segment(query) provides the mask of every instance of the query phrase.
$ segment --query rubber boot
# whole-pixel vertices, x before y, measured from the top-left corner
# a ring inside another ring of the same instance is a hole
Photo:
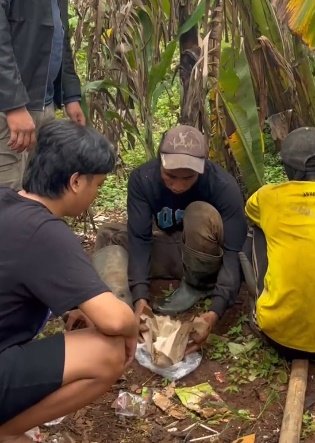
[[[258,296],[257,287],[254,270],[252,265],[247,256],[242,250],[239,254],[240,261],[245,280],[247,287],[249,295],[248,299],[249,315],[249,326],[254,335],[260,338],[264,343],[268,344],[268,341],[266,337],[263,333],[259,328],[254,318],[256,309],[256,303]]]
[[[92,261],[95,268],[101,278],[115,295],[120,299],[125,302],[132,308],[132,299],[128,282],[128,253],[122,246],[116,245],[110,245],[100,249],[92,255]]]
[[[182,254],[184,274],[179,287],[165,300],[153,306],[154,312],[166,315],[173,315],[185,312],[201,300],[211,295],[211,292],[216,282],[218,272],[222,264],[223,252],[221,248],[218,256],[215,256],[196,251],[184,245]]]
[[[248,259],[245,253],[241,251],[240,253],[239,251],[239,257],[246,284],[248,289],[248,291],[253,300],[255,300],[257,296],[256,286],[256,282],[253,267],[249,260]]]

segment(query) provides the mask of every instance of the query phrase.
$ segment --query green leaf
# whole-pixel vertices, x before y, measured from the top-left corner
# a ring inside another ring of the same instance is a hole
[[[186,21],[179,30],[178,37],[183,34],[187,32],[199,22],[202,18],[205,13],[205,0],[201,0],[199,4],[195,10],[192,14]]]
[[[235,131],[229,138],[230,146],[240,166],[245,183],[250,194],[257,190],[264,183],[263,176],[264,178],[263,156],[264,146],[262,132],[260,128],[257,108],[254,91],[249,68],[244,49],[232,47],[232,41],[222,49],[219,79],[219,92],[226,109],[235,127]]]
[[[161,0],[161,6],[163,11],[168,18],[170,17],[171,7],[170,1],[168,0]]]
[[[307,45],[311,48],[315,48],[315,5],[314,0],[277,0],[276,3],[277,8],[286,13],[282,15],[287,19],[290,28],[294,33],[300,36]]]
[[[130,90],[122,86],[118,83],[110,80],[99,80],[97,81],[92,81],[85,84],[82,88],[82,94],[84,94],[94,92],[104,92],[108,91],[112,88],[119,90],[123,95],[130,96],[136,103],[137,99],[134,95],[130,93]]]
[[[237,356],[241,354],[245,351],[244,346],[244,345],[232,342],[229,342],[228,345],[229,351],[233,356]]]
[[[152,66],[149,75],[149,85],[148,92],[150,100],[152,99],[155,89],[159,83],[163,81],[166,74],[171,65],[174,53],[177,45],[177,41],[173,40],[167,45],[165,50],[161,56],[160,62]]]
[[[129,123],[118,113],[114,111],[108,110],[104,112],[104,116],[107,121],[110,121],[115,119],[119,120],[128,132],[133,134],[137,136],[138,137],[139,136],[139,132],[137,128]]]
[[[156,108],[158,100],[166,88],[165,83],[163,82],[156,86],[155,90],[154,90],[152,98],[152,102],[151,106],[152,112],[154,112]]]
[[[288,373],[284,370],[280,370],[277,376],[277,378],[278,382],[282,384],[286,384],[288,381]]]
[[[187,32],[201,20],[204,14],[205,10],[205,0],[202,0],[192,14],[183,25],[180,29],[176,38],[170,42],[169,42],[161,56],[160,62],[152,66],[149,75],[149,96],[150,100],[152,99],[155,89],[159,83],[163,81],[168,70],[169,70],[178,41],[179,38],[182,34]]]

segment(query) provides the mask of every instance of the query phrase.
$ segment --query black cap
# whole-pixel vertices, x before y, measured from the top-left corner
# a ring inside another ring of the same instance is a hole
[[[299,171],[315,171],[315,127],[302,127],[292,131],[285,139],[282,144],[280,155],[282,159],[283,163]]]

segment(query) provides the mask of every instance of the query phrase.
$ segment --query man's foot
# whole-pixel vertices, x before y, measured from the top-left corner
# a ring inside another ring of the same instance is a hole
[[[191,286],[183,279],[178,289],[177,289],[169,296],[164,300],[160,302],[153,305],[153,312],[164,315],[175,315],[184,312],[188,310],[201,300],[206,298],[210,296],[211,290],[200,290]]]
[[[33,440],[25,435],[23,434],[24,435],[5,437],[0,437],[0,443],[31,443]]]

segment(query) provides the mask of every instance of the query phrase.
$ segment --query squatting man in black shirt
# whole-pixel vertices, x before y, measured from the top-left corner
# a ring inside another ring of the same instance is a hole
[[[24,433],[33,427],[63,416],[88,404],[104,393],[118,379],[134,357],[138,331],[134,313],[128,306],[113,295],[94,269],[76,237],[61,217],[79,215],[91,205],[107,174],[114,168],[115,154],[108,140],[94,130],[66,121],[56,121],[44,125],[39,131],[37,147],[28,164],[23,183],[23,190],[18,193],[8,188],[0,188],[0,412],[0,443],[29,441]],[[78,306],[83,314],[95,327],[59,334],[40,340],[33,340],[48,317],[50,309],[55,315],[59,315]]]
[[[117,244],[117,266],[123,271],[122,253],[118,248],[124,248],[129,253],[128,275],[132,298],[138,322],[144,307],[148,307],[151,301],[150,292],[150,280],[155,278],[168,279],[181,279],[180,286],[164,302],[153,306],[155,312],[172,315],[185,311],[203,298],[211,297],[211,306],[209,312],[202,314],[206,332],[201,336],[193,336],[194,342],[186,352],[195,351],[207,337],[215,324],[227,308],[233,304],[240,288],[241,276],[238,254],[245,241],[247,229],[241,193],[234,178],[217,165],[206,158],[208,150],[204,136],[195,128],[184,125],[170,129],[164,136],[160,144],[158,158],[143,165],[132,172],[128,186],[128,222],[127,229],[123,226],[104,225],[96,239],[96,253],[99,259],[104,256],[103,268],[106,274],[106,260],[115,260],[112,248],[110,255],[106,252],[107,248]]]

